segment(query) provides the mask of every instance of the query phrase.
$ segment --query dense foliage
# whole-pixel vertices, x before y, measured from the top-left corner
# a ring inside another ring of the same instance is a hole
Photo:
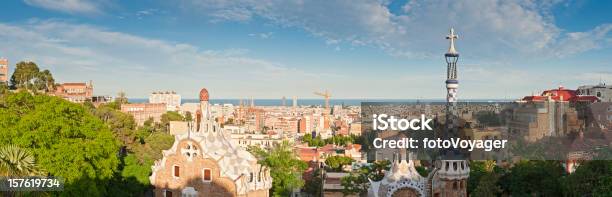
[[[343,146],[354,143],[356,141],[357,137],[353,135],[347,136],[339,136],[341,135],[335,136],[330,137],[332,138],[323,139],[319,136],[313,137],[312,134],[305,134],[302,139],[302,141],[308,143],[309,146],[317,147],[321,147],[326,145],[329,144],[333,144]]]
[[[140,196],[150,191],[151,187],[149,179],[154,161],[162,158],[162,151],[170,148],[174,141],[174,137],[168,133],[167,128],[163,123],[156,123],[151,120],[138,128],[132,116],[119,111],[121,102],[111,102],[113,103],[104,104],[95,108],[91,105],[88,105],[93,114],[97,116],[106,123],[113,132],[114,136],[121,142],[122,147],[120,156],[121,162],[118,167],[120,169],[115,174],[112,183],[112,192],[118,196]],[[168,112],[162,116],[169,116],[166,114],[177,112]]]
[[[475,114],[476,118],[481,125],[491,127],[500,126],[504,124],[504,118],[500,116],[502,115],[496,113],[492,111],[480,111]]]
[[[497,196],[501,189],[497,184],[499,178],[501,173],[497,173],[502,169],[497,167],[494,161],[487,160],[489,161],[470,161],[470,175],[468,179],[467,189],[468,193],[476,195],[485,196]]]
[[[144,195],[151,187],[148,177],[151,173],[151,166],[155,160],[160,159],[162,150],[170,148],[175,138],[167,133],[167,127],[161,123],[152,123],[141,127],[137,126],[132,116],[119,111],[121,103],[115,102],[102,105],[96,108],[91,103],[79,104],[71,103],[60,98],[24,91],[13,93],[6,91],[0,97],[0,144],[12,144],[19,153],[30,153],[34,156],[27,157],[27,154],[19,154],[23,160],[11,160],[25,164],[33,164],[24,171],[16,171],[8,165],[1,164],[2,174],[23,174],[42,173],[46,175],[62,177],[66,180],[65,191],[60,195],[75,196],[81,196],[86,194],[92,196],[137,196]],[[164,114],[168,121],[184,118],[174,113]]]
[[[262,165],[267,167],[270,171],[271,176],[273,179],[272,196],[290,196],[293,189],[298,188],[302,188],[304,185],[304,181],[301,177],[303,172],[307,169],[307,165],[305,162],[300,160],[294,152],[291,143],[284,141],[279,144],[275,144],[275,146],[269,150],[265,150],[258,147],[250,147],[249,151],[258,158],[258,162]]]
[[[10,80],[11,86],[15,89],[22,89],[42,91],[47,92],[53,89],[55,81],[50,71],[46,70],[40,71],[37,65],[33,62],[25,61],[27,62],[22,61],[17,63],[13,74]]]
[[[345,188],[341,191],[344,195],[348,195],[365,194],[369,186],[369,180],[375,181],[379,181],[383,179],[385,174],[384,173],[390,169],[391,164],[387,159],[382,161],[378,161],[366,166],[361,167],[358,171],[349,173],[349,176],[343,177],[341,180],[341,185]]]
[[[322,175],[322,171],[319,167],[312,172],[312,176],[311,178],[306,180],[303,191],[313,196],[322,196],[322,182],[323,184]]]
[[[584,162],[577,168],[575,172],[568,176],[565,182],[565,191],[566,195],[571,196],[603,196],[612,194],[612,161],[606,160],[596,160],[594,161]]]
[[[0,176],[8,177],[23,176],[36,175],[41,173],[37,166],[35,162],[35,158],[29,150],[21,148],[17,146],[13,145],[7,145],[0,148]]]
[[[568,174],[562,166],[560,161],[521,161],[515,164],[510,168],[502,168],[495,166],[493,161],[475,162],[470,163],[471,170],[468,187],[468,193],[475,196],[497,196],[501,195],[524,196],[609,196],[612,192],[612,161],[606,160],[582,161],[574,173]]]
[[[87,194],[96,195],[105,195],[107,184],[101,184],[109,181],[117,169],[119,162],[117,155],[119,144],[108,127],[101,121],[80,105],[71,103],[56,97],[37,95],[22,91],[23,92],[5,95],[0,105],[0,144],[12,144],[32,151],[39,166],[50,175],[63,177],[66,181],[65,192],[62,194],[69,195]]]
[[[327,168],[328,166],[328,171],[331,171],[338,172],[342,171],[342,167],[345,165],[349,165],[354,161],[352,158],[344,156],[337,155],[326,158],[325,162]]]

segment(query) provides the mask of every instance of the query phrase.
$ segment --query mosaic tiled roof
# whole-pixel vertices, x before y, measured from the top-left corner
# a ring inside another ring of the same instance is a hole
[[[191,131],[184,134],[175,136],[175,142],[171,149],[163,151],[164,157],[161,162],[157,162],[153,169],[152,179],[154,177],[157,170],[164,168],[165,159],[167,155],[175,154],[177,149],[179,149],[178,145],[180,141],[189,139],[197,142],[200,147],[203,154],[199,154],[198,157],[208,158],[217,161],[220,171],[220,177],[226,177],[234,181],[237,187],[238,194],[243,194],[249,191],[271,188],[271,183],[272,179],[269,177],[269,173],[262,173],[268,176],[263,183],[248,183],[240,180],[240,176],[248,176],[259,173],[266,168],[260,168],[256,158],[253,155],[237,145],[232,144],[229,138],[223,131],[217,123],[212,120],[203,119],[201,123],[198,131]]]

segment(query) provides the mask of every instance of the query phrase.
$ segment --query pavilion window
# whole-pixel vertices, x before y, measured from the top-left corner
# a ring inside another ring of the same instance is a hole
[[[173,176],[178,178],[179,176],[180,178],[180,167],[176,165],[175,165],[173,169]]]
[[[202,175],[203,177],[202,178],[204,182],[208,182],[212,181],[212,173],[211,169],[210,169],[206,168],[208,169],[203,169],[203,175]]]

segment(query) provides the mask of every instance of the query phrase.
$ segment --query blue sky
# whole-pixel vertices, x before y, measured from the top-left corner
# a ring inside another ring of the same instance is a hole
[[[124,90],[130,98],[142,98],[157,90],[175,90],[186,98],[195,98],[199,89],[206,86],[213,98],[275,98],[286,97],[315,98],[312,92],[328,89],[335,98],[444,98],[445,65],[443,55],[449,45],[444,38],[452,25],[460,36],[456,46],[462,56],[459,62],[460,98],[517,98],[561,85],[570,88],[604,81],[612,84],[612,13],[612,1],[566,1],[558,0],[536,1],[525,0],[519,1],[476,0],[472,1],[420,1],[414,0],[392,1],[386,0],[368,1],[241,0],[125,1],[103,0],[27,0],[3,2],[3,13],[0,17],[0,56],[8,58],[11,64],[21,60],[33,60],[45,69],[50,69],[59,82],[94,81],[96,95],[114,95]]]

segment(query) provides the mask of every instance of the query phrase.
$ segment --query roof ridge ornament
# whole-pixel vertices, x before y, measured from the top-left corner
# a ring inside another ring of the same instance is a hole
[[[454,33],[454,28],[451,28],[449,33],[450,34],[446,36],[446,39],[450,40],[450,44],[448,52],[447,51],[446,55],[456,55],[460,54],[456,51],[454,44],[456,39],[458,39],[458,35]]]

